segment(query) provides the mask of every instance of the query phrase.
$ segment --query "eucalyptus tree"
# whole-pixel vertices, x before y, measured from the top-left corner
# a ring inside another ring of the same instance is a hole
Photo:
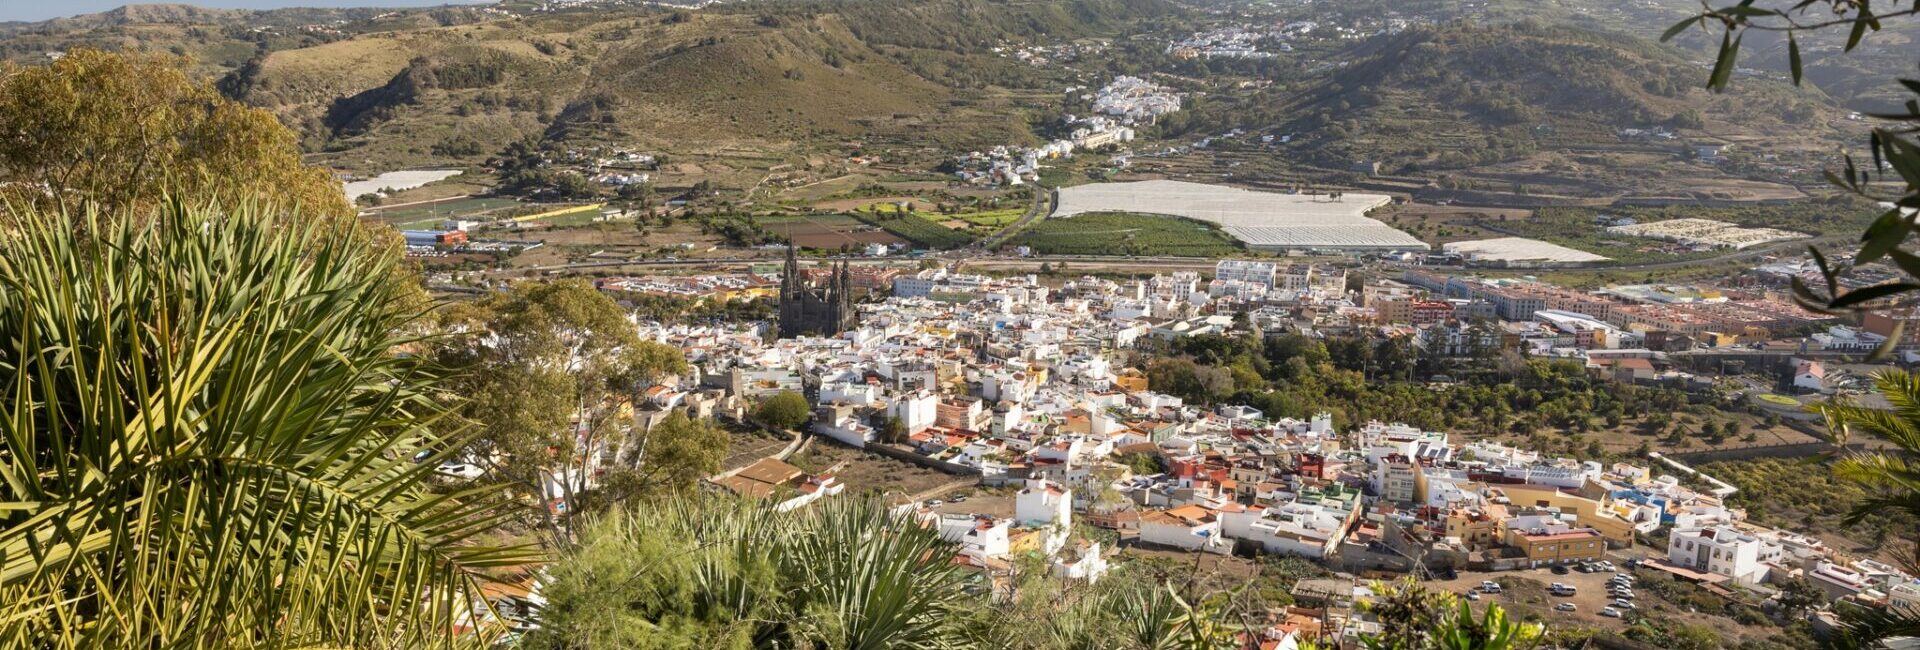
[[[270,196],[286,205],[300,205],[304,217],[351,220],[355,211],[328,170],[303,165],[297,137],[268,110],[249,107],[221,96],[211,85],[191,79],[181,67],[185,60],[160,55],[115,53],[77,47],[44,66],[0,63],[0,197],[17,202],[76,211],[83,205],[146,209],[164,205],[168,196],[202,200]]]
[[[701,477],[718,470],[727,446],[727,435],[710,424],[680,416],[642,422],[634,418],[644,390],[687,369],[682,350],[642,339],[626,312],[604,294],[580,279],[547,283],[527,283],[476,302],[451,306],[442,311],[440,326],[447,334],[433,343],[432,356],[449,367],[462,370],[451,389],[462,398],[458,414],[478,427],[479,435],[463,455],[516,486],[523,497],[537,499],[535,519],[561,543],[574,533],[568,510],[586,502],[606,502],[640,494],[688,490]]]

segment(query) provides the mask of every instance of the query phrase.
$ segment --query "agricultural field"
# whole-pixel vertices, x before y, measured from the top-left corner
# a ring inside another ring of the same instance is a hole
[[[823,249],[837,249],[843,246],[862,246],[868,243],[896,244],[903,242],[902,238],[846,215],[831,214],[827,215],[782,215],[757,217],[756,221],[768,231],[786,237],[797,247]]]
[[[492,216],[502,216],[516,208],[527,205],[510,198],[459,198],[426,204],[370,210],[368,216],[401,229],[419,229],[430,228],[442,221],[452,218],[476,219]]]
[[[850,217],[882,229],[887,233],[912,242],[916,245],[932,249],[951,249],[966,245],[972,241],[972,237],[963,232],[952,229],[914,213],[887,212],[878,214],[856,213]]]
[[[1375,194],[1308,193],[1298,194],[1257,191],[1228,186],[1165,180],[1090,184],[1059,190],[1055,217],[1065,217],[1089,212],[1128,211],[1176,216],[1217,224],[1223,232],[1260,249],[1426,250],[1428,246],[1419,239],[1366,216],[1368,212],[1390,204],[1389,196]]]
[[[1006,208],[1002,209],[958,214],[951,217],[951,219],[962,221],[973,226],[978,226],[992,228],[1001,228],[1016,221],[1027,212],[1025,208]]]
[[[1501,232],[1545,241],[1612,258],[1622,264],[1677,261],[1725,254],[1724,250],[1695,250],[1683,244],[1613,232],[1594,220],[1602,215],[1631,218],[1641,224],[1694,217],[1743,226],[1785,229],[1819,236],[1843,232],[1859,232],[1876,214],[1876,210],[1846,204],[1834,205],[1805,202],[1785,205],[1723,208],[1629,208],[1625,209],[1551,208],[1540,210],[1530,217],[1492,224]]]
[[[1014,237],[1008,245],[1029,247],[1037,254],[1084,255],[1185,256],[1226,256],[1244,253],[1239,243],[1212,225],[1177,217],[1120,212],[1088,212],[1064,219],[1052,218],[1039,221]]]
[[[899,204],[904,204],[912,211],[925,211],[934,209],[934,202],[919,197],[903,195],[899,196],[865,197],[844,198],[822,201],[811,204],[815,209],[834,212],[887,212],[895,210]]]

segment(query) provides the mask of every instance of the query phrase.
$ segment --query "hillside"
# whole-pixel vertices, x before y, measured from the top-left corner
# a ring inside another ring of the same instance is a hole
[[[1364,160],[1381,160],[1390,169],[1452,169],[1516,159],[1544,146],[1613,144],[1620,129],[1667,128],[1685,135],[1737,139],[1764,134],[1787,144],[1803,139],[1810,144],[1833,134],[1828,123],[1838,115],[1831,102],[1817,91],[1797,89],[1759,79],[1741,83],[1731,94],[1715,95],[1700,89],[1705,70],[1648,41],[1621,35],[1524,22],[1494,27],[1460,23],[1412,29],[1367,40],[1347,53],[1348,65],[1289,101],[1290,128],[1307,133],[1301,147],[1329,166]]]
[[[270,108],[302,133],[307,147],[333,165],[354,170],[478,161],[520,137],[541,137],[555,143],[594,143],[695,152],[750,151],[777,156],[793,153],[798,143],[847,142],[971,148],[1032,140],[1023,111],[999,89],[1042,87],[1034,70],[990,53],[995,44],[1041,37],[1075,38],[1118,30],[1123,24],[1176,11],[1159,0],[1074,0],[1070,2],[1005,4],[983,0],[922,0],[913,2],[836,2],[795,5],[720,6],[698,12],[649,9],[606,9],[536,14],[517,18],[379,31],[360,29],[346,38],[271,50],[235,66],[220,82],[224,92],[250,104]]]
[[[103,12],[32,23],[14,22],[0,23],[0,60],[33,63],[44,61],[49,54],[82,47],[107,50],[163,52],[187,58],[198,76],[214,78],[240,67],[263,52],[312,47],[370,32],[428,28],[477,22],[489,15],[473,7],[444,7],[397,12],[378,8],[292,8],[269,10],[214,9],[182,4],[132,4]]]

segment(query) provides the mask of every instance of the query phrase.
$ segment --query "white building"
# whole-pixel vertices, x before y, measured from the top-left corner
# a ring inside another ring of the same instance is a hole
[[[887,407],[887,416],[900,420],[908,434],[918,433],[934,425],[939,399],[932,391],[924,389],[897,396]]]
[[[853,409],[844,407],[836,408],[819,408],[812,428],[815,433],[829,437],[856,448],[863,448],[869,443],[877,439],[877,430],[859,418]]]
[[[1139,541],[1149,544],[1188,550],[1202,550],[1227,553],[1231,548],[1224,542],[1219,518],[1212,512],[1197,505],[1186,505],[1168,510],[1152,510],[1141,513]]]
[[[980,559],[1003,558],[1010,552],[1010,522],[982,515],[939,515],[939,531],[943,539],[961,545],[960,553]]]
[[[1097,542],[1082,542],[1078,547],[1052,560],[1053,575],[1064,579],[1084,581],[1089,584],[1095,583],[1108,570],[1108,563],[1102,552],[1102,546]]]
[[[1265,552],[1294,555],[1317,559],[1330,557],[1343,538],[1352,511],[1329,505],[1293,502],[1270,508],[1240,508],[1233,504],[1221,512],[1222,533],[1231,539],[1257,542]]]
[[[1222,260],[1216,265],[1215,280],[1263,284],[1269,287],[1273,286],[1279,266],[1275,263],[1249,260]]]
[[[1803,391],[1816,392],[1824,390],[1826,386],[1824,367],[1818,361],[1808,360],[1796,360],[1792,383],[1795,388]]]
[[[1042,479],[1029,479],[1016,497],[1015,519],[1024,526],[1039,527],[1058,525],[1063,528],[1071,528],[1072,498],[1071,490],[1061,485]]]
[[[1751,585],[1760,583],[1766,578],[1767,568],[1761,561],[1763,541],[1730,526],[1715,526],[1709,528],[1673,531],[1669,544],[1669,563],[1728,577],[1737,583]]]

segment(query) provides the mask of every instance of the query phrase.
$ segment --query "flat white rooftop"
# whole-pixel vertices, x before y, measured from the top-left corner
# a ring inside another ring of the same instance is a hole
[[[1169,180],[1153,180],[1123,183],[1097,183],[1060,189],[1058,205],[1051,218],[1063,218],[1090,212],[1127,212],[1170,215],[1219,224],[1223,231],[1255,248],[1284,249],[1426,250],[1431,247],[1415,237],[1364,215],[1369,211],[1391,202],[1387,195],[1346,193],[1337,200],[1328,195],[1286,194]]]
[[[1505,237],[1492,239],[1463,241],[1444,244],[1442,249],[1476,259],[1517,262],[1522,261],[1535,261],[1569,263],[1604,262],[1611,258],[1539,240],[1517,237]]]

